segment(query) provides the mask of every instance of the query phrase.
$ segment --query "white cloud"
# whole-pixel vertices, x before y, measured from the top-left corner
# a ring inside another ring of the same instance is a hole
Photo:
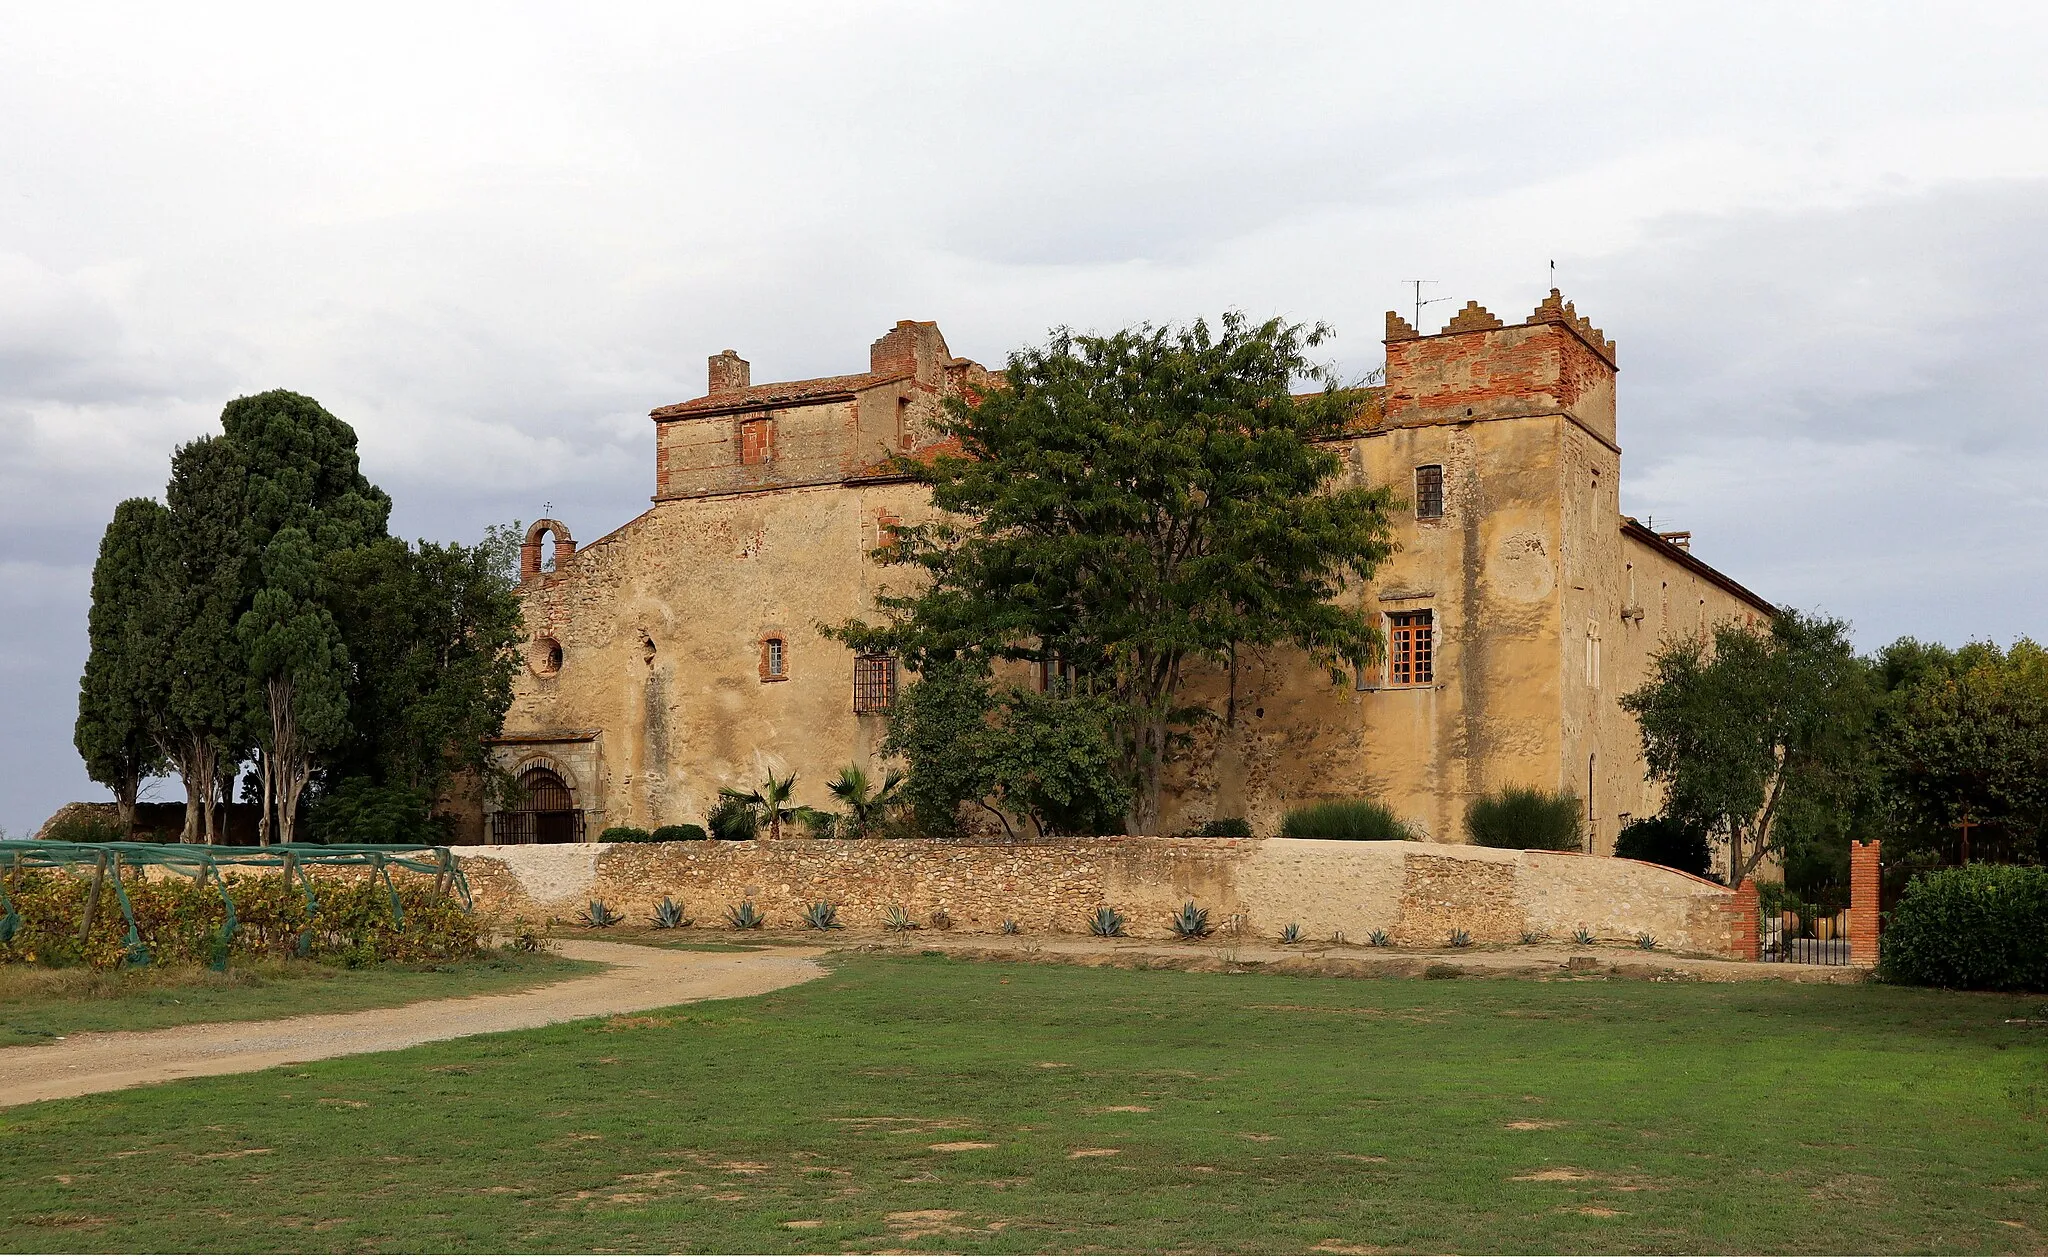
[[[1773,598],[1828,605],[1872,634],[2016,631],[2039,619],[2043,570],[2021,538],[2040,529],[2045,249],[2037,244],[2048,190],[2048,96],[2033,63],[2048,21],[2036,7],[1692,6],[1407,6],[1061,5],[1022,10],[937,4],[490,10],[6,6],[0,66],[0,433],[0,525],[36,565],[0,580],[1,748],[21,770],[0,785],[0,823],[17,830],[82,786],[66,747],[87,567],[114,500],[160,490],[171,446],[209,427],[228,397],[280,385],[315,394],[360,431],[366,469],[397,496],[401,532],[462,537],[550,502],[588,538],[641,510],[651,485],[649,407],[701,392],[704,355],[735,346],[766,380],[857,369],[872,338],[900,317],[939,318],[956,351],[992,361],[1057,322],[1097,328],[1237,308],[1333,322],[1340,365],[1357,374],[1378,364],[1380,317],[1415,276],[1443,280],[1436,294],[1519,316],[1541,295],[1553,257],[1567,291],[1621,344],[1628,503],[1696,529],[1701,552]]]

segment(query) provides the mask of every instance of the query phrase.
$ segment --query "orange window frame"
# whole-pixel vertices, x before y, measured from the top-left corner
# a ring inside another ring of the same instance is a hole
[[[1390,687],[1430,686],[1434,680],[1434,624],[1431,610],[1388,614],[1388,650],[1385,671],[1386,684]]]

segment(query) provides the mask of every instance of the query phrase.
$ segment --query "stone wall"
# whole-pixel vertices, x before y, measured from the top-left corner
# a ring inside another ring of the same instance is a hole
[[[680,900],[701,925],[716,926],[727,906],[751,899],[774,929],[796,927],[812,902],[832,901],[847,926],[878,927],[890,905],[899,905],[922,922],[942,910],[961,931],[994,932],[1013,917],[1025,933],[1083,933],[1097,905],[1117,907],[1137,937],[1169,937],[1168,917],[1189,898],[1210,910],[1213,924],[1236,918],[1250,935],[1269,937],[1291,921],[1310,939],[1363,941],[1377,928],[1404,946],[1442,946],[1453,929],[1467,930],[1476,942],[1515,943],[1528,931],[1563,942],[1582,926],[1601,940],[1631,942],[1647,932],[1661,948],[1728,956],[1735,947],[1736,897],[1720,885],[1648,863],[1565,853],[1507,851],[1447,844],[1305,840],[1104,838],[987,845],[873,840],[489,847],[460,853],[478,907],[498,915],[571,919],[595,897],[637,921],[664,895]]]

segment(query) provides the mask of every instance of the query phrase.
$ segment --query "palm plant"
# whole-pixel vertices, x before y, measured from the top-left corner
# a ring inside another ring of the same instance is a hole
[[[796,818],[802,810],[790,802],[797,773],[793,771],[779,780],[772,769],[767,771],[765,782],[750,791],[740,791],[728,787],[720,790],[720,800],[750,808],[759,819],[767,821],[768,837],[771,841],[780,840],[783,822]]]
[[[857,838],[866,837],[883,823],[889,809],[900,802],[901,789],[906,779],[902,770],[888,769],[878,787],[859,764],[849,764],[841,769],[837,778],[827,783],[828,790],[847,807],[847,812],[842,821],[847,836]]]

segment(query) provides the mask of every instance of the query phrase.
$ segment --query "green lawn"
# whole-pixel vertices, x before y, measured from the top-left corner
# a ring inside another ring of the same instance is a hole
[[[199,968],[148,968],[104,973],[16,965],[0,967],[0,1047],[52,1042],[56,1037],[82,1031],[143,1030],[200,1022],[253,1020],[320,1012],[341,1012],[392,1006],[427,999],[511,991],[601,970],[604,966],[549,956],[496,951],[474,960],[433,965],[386,965],[353,970],[301,961],[240,961],[226,974]]]
[[[2042,1018],[2041,1000],[1877,988],[1602,981],[1358,980],[1141,972],[844,956],[832,977],[769,996],[0,1111],[0,1246],[18,1250],[1052,1250],[2041,1251],[2048,1227],[2048,1031],[2005,1020]]]

